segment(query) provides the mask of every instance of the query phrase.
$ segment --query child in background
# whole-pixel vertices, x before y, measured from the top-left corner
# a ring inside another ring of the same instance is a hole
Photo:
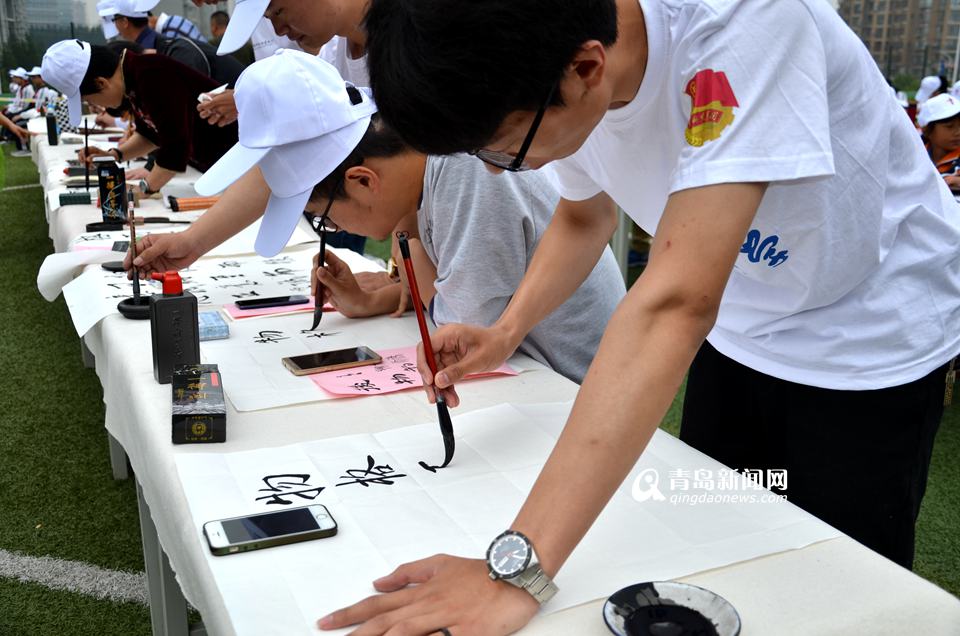
[[[929,155],[933,162],[951,190],[960,192],[960,139],[960,100],[948,94],[940,94],[928,100],[918,118]]]

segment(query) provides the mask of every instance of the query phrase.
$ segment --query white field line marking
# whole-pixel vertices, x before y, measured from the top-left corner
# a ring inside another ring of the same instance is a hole
[[[131,573],[106,569],[82,562],[65,560],[47,556],[37,557],[20,554],[0,549],[0,577],[8,578],[30,583],[36,583],[51,589],[78,593],[94,597],[98,599],[119,602],[133,602],[148,605],[146,578],[144,573]]]

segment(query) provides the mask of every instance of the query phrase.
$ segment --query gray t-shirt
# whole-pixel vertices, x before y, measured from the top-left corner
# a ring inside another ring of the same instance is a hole
[[[437,269],[432,315],[436,324],[459,323],[490,326],[499,318],[518,286],[555,209],[559,196],[545,174],[536,171],[495,175],[488,171],[480,160],[467,155],[428,156],[424,179],[423,200],[418,213],[419,231],[425,250]],[[576,382],[581,382],[595,354],[604,330],[616,306],[625,294],[625,286],[611,251],[607,248],[591,274],[572,296],[532,330],[520,345],[519,350]]]

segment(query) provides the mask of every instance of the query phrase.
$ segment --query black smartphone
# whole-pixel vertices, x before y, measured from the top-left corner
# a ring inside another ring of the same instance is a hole
[[[290,296],[284,296],[239,300],[235,303],[237,307],[242,310],[260,309],[265,308],[304,304],[311,302],[308,297],[301,295],[294,295]]]
[[[338,529],[337,524],[325,506],[317,504],[309,506],[268,513],[208,522],[204,525],[204,532],[212,553],[218,556],[327,537],[336,536]]]
[[[381,356],[369,348],[364,346],[354,348],[330,351],[282,358],[283,364],[293,373],[299,376],[340,369],[377,364],[382,361]]]

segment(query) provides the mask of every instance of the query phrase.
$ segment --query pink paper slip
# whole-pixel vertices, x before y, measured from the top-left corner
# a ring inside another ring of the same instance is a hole
[[[314,308],[314,298],[310,295],[308,303],[257,309],[244,310],[239,308],[234,304],[224,305],[224,308],[231,318],[236,319],[241,319],[271,315],[300,313],[307,312],[312,312]],[[323,312],[335,311],[334,307],[328,303],[323,308]]]
[[[308,376],[316,385],[328,393],[339,397],[369,395],[380,395],[408,389],[422,387],[422,379],[416,364],[417,354],[416,346],[378,351],[383,360],[380,364],[357,367],[315,374]],[[467,379],[498,375],[513,376],[519,374],[505,364],[491,372],[467,376]]]

